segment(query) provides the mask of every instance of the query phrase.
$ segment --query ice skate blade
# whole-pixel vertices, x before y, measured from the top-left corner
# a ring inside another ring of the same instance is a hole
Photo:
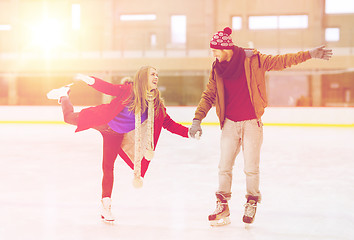
[[[102,221],[107,224],[114,224],[114,220],[115,222],[114,218],[113,220],[109,220],[105,219],[102,215],[101,217]]]
[[[224,226],[230,224],[231,222],[229,217],[225,217],[227,218],[224,218],[217,220],[210,221],[210,225],[213,227]]]
[[[110,220],[102,219],[102,221],[106,224],[110,225],[114,225],[114,220]]]
[[[249,223],[244,223],[244,228],[247,230],[251,228],[251,224]]]

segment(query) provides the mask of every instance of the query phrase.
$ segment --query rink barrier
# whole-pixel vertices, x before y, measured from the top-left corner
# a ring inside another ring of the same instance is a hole
[[[354,127],[354,123],[352,124],[331,124],[317,123],[319,124],[313,123],[263,123],[264,126],[276,126],[295,127]],[[201,123],[201,125],[218,126],[221,124],[214,122],[207,122],[205,123]],[[180,124],[185,125],[192,125],[192,122],[179,122]]]
[[[333,127],[350,128],[354,128],[354,123],[352,124],[338,124],[310,123],[263,123],[264,126],[273,126],[294,127]],[[38,121],[34,120],[29,121],[25,120],[24,121],[18,120],[20,121],[0,121],[0,124],[54,124],[67,124],[63,121]],[[221,125],[217,122],[203,122],[205,123],[201,123],[201,125],[208,126],[217,126]],[[188,126],[192,125],[192,122],[177,122],[183,125]]]
[[[0,124],[67,124],[63,121],[45,121],[29,120],[31,121],[26,120],[22,121],[21,120],[17,121],[18,120],[14,121],[0,121]]]
[[[262,121],[265,126],[303,127],[345,127],[354,128],[354,107],[310,107],[312,108],[300,107],[293,108],[287,107],[268,107],[262,117]],[[60,106],[0,106],[0,124],[66,124],[63,120],[62,111]],[[187,126],[191,126],[196,106],[186,106],[182,107],[178,106],[167,106],[167,112],[173,120]],[[219,126],[219,120],[216,114],[215,107],[212,107],[202,122],[202,125]],[[77,106],[75,109],[76,113],[87,106]]]
[[[295,127],[354,127],[354,124],[328,124],[318,123],[320,124],[312,123],[263,123],[264,126],[276,126]],[[204,122],[206,123],[201,123],[201,125],[212,126],[218,126],[221,124],[214,122]],[[180,124],[185,125],[192,125],[192,122],[179,122]]]

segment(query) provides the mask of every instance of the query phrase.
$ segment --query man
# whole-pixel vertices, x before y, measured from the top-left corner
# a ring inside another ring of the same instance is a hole
[[[195,137],[197,132],[202,133],[201,123],[214,103],[222,131],[221,138],[221,154],[219,166],[219,187],[216,193],[217,205],[215,212],[208,217],[212,226],[230,224],[228,201],[231,197],[232,171],[235,160],[242,146],[244,157],[244,170],[246,177],[246,201],[243,222],[249,224],[253,222],[255,216],[257,204],[261,201],[261,194],[259,188],[259,173],[260,151],[263,139],[263,126],[261,118],[267,105],[267,100],[265,78],[265,71],[281,70],[313,58],[328,60],[332,57],[332,50],[326,49],[322,46],[307,51],[290,54],[272,56],[259,53],[257,50],[246,50],[234,45],[230,36],[232,30],[228,27],[214,34],[210,44],[215,59],[210,74],[209,81],[196,110],[192,125],[189,131],[190,136]]]

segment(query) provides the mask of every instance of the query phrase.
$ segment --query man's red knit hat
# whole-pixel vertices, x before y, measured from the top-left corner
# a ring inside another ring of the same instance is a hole
[[[223,31],[220,31],[214,34],[211,41],[210,42],[210,48],[217,49],[233,49],[234,45],[232,41],[231,35],[232,31],[229,27],[225,27]]]

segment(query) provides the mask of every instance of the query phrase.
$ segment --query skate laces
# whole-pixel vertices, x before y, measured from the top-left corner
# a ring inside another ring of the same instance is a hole
[[[218,214],[222,212],[224,210],[224,206],[223,205],[227,204],[225,203],[220,202],[222,201],[217,201],[217,206],[214,212],[214,214]]]
[[[111,211],[111,204],[107,205],[108,206],[103,205],[104,210],[109,211]]]
[[[257,206],[255,203],[252,203],[248,202],[244,205],[245,207],[245,213],[244,215],[248,217],[254,217]]]

